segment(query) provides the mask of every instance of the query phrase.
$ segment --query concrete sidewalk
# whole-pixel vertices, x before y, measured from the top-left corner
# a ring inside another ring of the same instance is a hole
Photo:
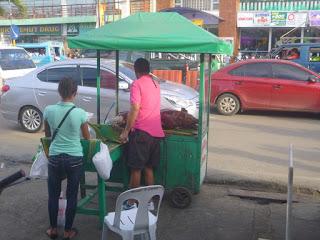
[[[159,218],[157,236],[157,240],[236,240],[255,240],[259,238],[279,240],[284,239],[285,229],[286,204],[278,204],[274,203],[262,205],[254,201],[228,196],[228,189],[234,187],[206,184],[201,187],[201,192],[193,197],[192,205],[188,208],[183,210],[172,208],[166,200],[162,204]],[[49,224],[47,210],[47,193],[46,182],[41,179],[12,187],[3,191],[0,197],[0,224],[1,228],[0,235],[0,240],[37,240],[48,239],[44,233]],[[295,240],[320,240],[320,201],[309,195],[304,197],[303,202],[295,203],[293,214],[293,235]],[[98,227],[98,221],[97,217],[81,215],[77,215],[74,225],[79,229],[80,233],[77,239],[81,240],[100,239],[101,231]],[[0,179],[16,170],[18,166],[12,166],[7,169],[0,169]],[[117,195],[113,193],[108,193],[109,210],[113,210]],[[114,234],[110,234],[110,240],[121,239]],[[28,170],[29,166],[26,165],[22,167]]]
[[[299,191],[316,191],[320,190],[320,176],[319,172],[320,168],[320,152],[319,143],[320,139],[319,122],[319,116],[314,114],[298,113],[258,112],[247,112],[230,117],[223,116],[216,114],[210,115],[210,124],[208,170],[208,180],[212,183],[243,184],[251,186],[255,186],[259,185],[264,188],[280,189],[285,190],[287,182],[289,150],[289,145],[293,143],[294,167],[294,184]]]

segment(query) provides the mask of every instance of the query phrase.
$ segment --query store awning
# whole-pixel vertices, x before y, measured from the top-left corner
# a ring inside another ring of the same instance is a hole
[[[199,19],[203,20],[204,25],[218,25],[223,19],[216,16],[212,14],[206,12],[191,8],[183,7],[176,7],[172,8],[169,8],[161,10],[161,12],[174,12],[178,13],[183,16],[192,21],[192,20],[196,20]]]
[[[232,54],[233,48],[230,44],[220,39],[216,36],[197,26],[187,19],[176,13],[139,13],[87,32],[78,36],[68,38],[68,44],[70,48],[129,51],[169,52],[188,53],[193,53]]]

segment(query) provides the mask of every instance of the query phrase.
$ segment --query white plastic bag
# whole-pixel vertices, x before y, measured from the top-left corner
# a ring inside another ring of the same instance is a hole
[[[48,160],[44,151],[42,149],[35,157],[35,161],[34,161],[30,170],[30,177],[37,178],[47,178],[48,176]]]
[[[112,162],[109,151],[108,146],[103,143],[101,143],[100,146],[100,151],[94,155],[93,160],[92,160],[100,177],[105,180],[109,179],[112,168],[113,163]]]
[[[63,191],[62,190],[59,198],[59,207],[57,219],[57,225],[61,227],[64,227],[65,225],[65,215],[67,203],[67,201],[64,197],[63,195]]]

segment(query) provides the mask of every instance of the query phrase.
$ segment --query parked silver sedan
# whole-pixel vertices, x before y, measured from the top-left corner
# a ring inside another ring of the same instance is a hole
[[[19,123],[26,132],[36,132],[41,129],[43,122],[43,111],[46,106],[58,102],[60,98],[57,91],[58,83],[63,77],[70,77],[78,82],[78,93],[76,99],[76,105],[93,114],[91,121],[96,121],[96,61],[93,59],[77,59],[52,63],[39,68],[22,77],[15,78],[7,80],[2,88],[2,94],[0,97],[0,111],[5,119]],[[161,108],[179,110],[183,108],[187,109],[189,113],[198,118],[198,92],[190,87],[184,85],[162,80],[159,80],[161,89]],[[106,121],[115,116],[116,83],[115,68],[114,60],[101,60],[101,121]],[[130,107],[130,93],[129,89],[132,82],[136,79],[132,64],[125,62],[120,62],[119,101],[119,112],[128,111]]]

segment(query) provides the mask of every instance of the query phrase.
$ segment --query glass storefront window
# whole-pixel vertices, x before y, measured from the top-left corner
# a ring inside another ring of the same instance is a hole
[[[278,47],[276,46],[280,44],[280,39],[283,35],[287,34],[286,36],[285,36],[286,38],[283,43],[299,43],[301,40],[301,28],[298,28],[291,32],[290,31],[294,28],[273,28],[272,31],[272,48]],[[290,33],[288,34],[286,33]]]
[[[240,50],[243,51],[253,51],[255,52],[268,51],[269,28],[242,28],[240,32],[241,39],[240,42]]]
[[[320,28],[314,27],[309,27],[311,28],[306,28],[304,31],[304,43],[320,43]]]
[[[175,6],[178,7],[176,6],[181,7],[182,7],[182,0],[175,0]]]

